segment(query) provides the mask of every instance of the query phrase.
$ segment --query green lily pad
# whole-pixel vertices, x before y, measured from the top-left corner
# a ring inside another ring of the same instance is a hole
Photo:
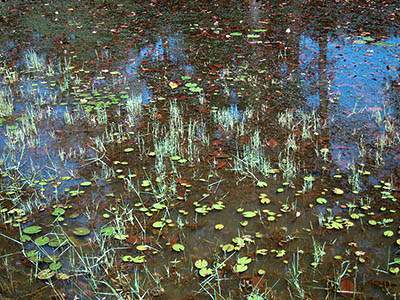
[[[46,236],[41,236],[43,237],[39,237],[34,240],[35,243],[39,246],[43,246],[49,243],[50,239]]]
[[[57,261],[59,262],[54,262],[49,265],[49,269],[52,271],[57,271],[61,269],[62,267],[62,266],[61,262]]]
[[[43,269],[45,270],[41,270],[37,275],[37,279],[38,278],[42,280],[46,280],[49,279],[55,275],[55,272],[49,269]]]
[[[141,186],[145,188],[146,188],[151,186],[151,182],[148,180],[143,180]]]
[[[327,203],[327,200],[325,199],[326,198],[320,197],[316,199],[316,202],[319,204],[323,205]]]
[[[246,211],[242,213],[243,217],[248,218],[252,218],[256,216],[258,214],[254,211]]]
[[[237,261],[238,264],[246,265],[251,263],[252,259],[249,257],[243,256],[245,257],[240,257]]]
[[[339,195],[343,195],[344,193],[344,191],[342,189],[338,188],[334,188],[333,191],[334,194]]]
[[[383,235],[386,237],[392,237],[394,234],[394,232],[390,230],[385,230],[387,231],[384,231]]]
[[[54,209],[52,213],[53,216],[58,217],[64,215],[65,211],[66,210],[60,207],[58,207]]]
[[[116,228],[112,226],[107,226],[109,227],[103,227],[100,231],[101,234],[105,236],[108,236],[109,237],[114,235],[116,231]]]
[[[22,234],[20,238],[20,241],[24,243],[32,240],[32,238],[28,235]]]
[[[164,225],[164,222],[160,221],[157,221],[152,224],[153,227],[158,229],[164,227],[165,223]]]
[[[198,269],[202,269],[207,267],[208,266],[208,262],[207,261],[203,259],[200,259],[195,262],[195,267]]]
[[[89,235],[91,231],[90,230],[89,228],[83,227],[76,227],[73,231],[74,234],[78,236],[84,236]]]
[[[258,181],[256,185],[257,187],[262,188],[269,186],[268,185],[266,182],[262,181]]]
[[[245,272],[248,268],[248,266],[246,265],[239,264],[235,264],[233,268],[233,271],[236,273],[240,273]]]
[[[31,235],[34,234],[38,233],[42,231],[42,227],[41,226],[33,225],[34,226],[30,226],[23,229],[23,233]]]
[[[84,187],[88,187],[92,185],[92,182],[88,181],[83,181],[85,182],[81,182],[80,185],[80,186]]]
[[[172,247],[173,250],[177,252],[180,252],[184,250],[185,249],[184,245],[177,243],[175,243]]]
[[[125,262],[132,262],[138,264],[140,264],[146,262],[145,256],[137,256],[133,257],[129,255],[125,255],[127,256],[123,256],[122,259]]]
[[[213,227],[217,230],[222,230],[224,227],[224,225],[222,224],[217,224]]]
[[[125,234],[119,233],[118,233],[113,236],[113,237],[118,240],[122,241],[127,239],[129,236]]]
[[[203,268],[199,270],[199,275],[202,277],[206,277],[212,274],[212,269],[208,268]]]

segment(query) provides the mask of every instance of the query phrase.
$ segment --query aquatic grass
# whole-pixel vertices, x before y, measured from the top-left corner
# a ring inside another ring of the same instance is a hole
[[[300,263],[299,265],[300,260],[299,251],[297,251],[293,256],[292,262],[290,264],[288,272],[288,276],[287,280],[296,293],[295,296],[300,299],[304,299],[305,297],[305,291],[302,285],[301,276],[302,272],[300,268]]]
[[[0,90],[0,118],[7,117],[12,115],[14,111],[14,107],[13,98],[12,92],[10,87],[2,87]]]
[[[45,67],[46,61],[44,56],[43,55],[39,55],[35,50],[29,49],[31,50],[27,50],[24,56],[25,64],[28,69],[35,71],[43,71]]]
[[[126,117],[128,117],[127,121],[129,126],[133,127],[135,126],[142,115],[143,111],[143,105],[142,101],[141,96],[137,96],[131,95],[127,100],[126,104],[126,108],[128,116]]]
[[[294,116],[293,111],[287,109],[282,113],[278,113],[278,121],[279,125],[283,127],[291,130],[293,129],[294,121]]]
[[[316,269],[321,263],[322,261],[322,259],[325,255],[326,254],[325,249],[326,242],[325,242],[322,244],[316,241],[314,237],[312,237],[313,245],[313,261],[311,264],[312,267]]]
[[[257,128],[253,133],[253,134],[250,138],[250,144],[243,144],[241,151],[237,150],[237,154],[234,160],[234,170],[239,173],[243,175],[250,174],[253,178],[258,179],[254,173],[258,173],[267,178],[272,172],[272,167],[268,157],[267,156],[261,142],[260,133]]]

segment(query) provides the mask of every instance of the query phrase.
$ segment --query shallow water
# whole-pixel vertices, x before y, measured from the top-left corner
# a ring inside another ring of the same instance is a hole
[[[395,299],[399,294],[400,227],[398,210],[400,141],[399,130],[400,37],[396,4],[329,3],[311,4],[290,3],[274,4],[261,1],[177,2],[164,4],[154,1],[141,5],[123,1],[119,4],[109,3],[39,2],[33,5],[17,1],[1,5],[0,59],[4,62],[0,72],[0,135],[1,279],[0,292],[3,299],[276,299]],[[25,233],[33,225],[41,226],[41,232]],[[196,267],[200,259],[207,260],[208,267]],[[58,235],[62,244],[48,243]]]

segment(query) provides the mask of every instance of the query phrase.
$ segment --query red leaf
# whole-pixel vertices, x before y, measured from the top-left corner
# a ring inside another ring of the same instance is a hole
[[[341,282],[340,283],[340,294],[345,297],[349,297],[353,296],[354,292],[354,285],[352,279],[348,278],[342,278]]]
[[[218,162],[218,163],[216,167],[218,169],[223,169],[227,166],[227,162],[225,161],[222,161]]]
[[[273,138],[271,138],[267,143],[268,146],[273,149],[274,148],[278,145],[278,142]]]

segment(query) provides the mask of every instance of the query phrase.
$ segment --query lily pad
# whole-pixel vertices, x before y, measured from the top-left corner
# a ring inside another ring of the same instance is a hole
[[[202,269],[207,267],[208,266],[208,262],[207,261],[203,259],[200,259],[195,262],[195,267],[198,269]]]
[[[39,237],[34,240],[35,243],[39,246],[43,246],[49,243],[50,239],[46,236],[41,236],[43,237]]]
[[[46,280],[49,279],[55,275],[55,272],[49,269],[43,269],[45,270],[41,270],[37,275],[37,279],[38,278],[42,280]]]
[[[241,214],[246,218],[252,218],[256,216],[258,214],[254,211],[246,211]]]
[[[235,264],[233,268],[233,271],[236,273],[240,273],[245,272],[248,268],[248,266],[246,265],[239,264]]]
[[[327,200],[325,199],[326,198],[320,197],[316,199],[316,202],[319,204],[323,205],[327,203]]]
[[[212,269],[208,268],[203,268],[199,270],[199,275],[202,277],[206,277],[212,274]]]
[[[339,195],[343,195],[344,193],[344,191],[342,189],[338,188],[334,188],[333,191],[334,194]]]
[[[91,231],[90,230],[89,228],[85,227],[76,227],[73,231],[74,234],[78,236],[84,236],[89,235]]]
[[[177,243],[175,243],[172,247],[173,250],[177,252],[181,252],[185,249],[184,245]]]
[[[33,225],[34,226],[30,226],[23,229],[23,233],[31,235],[34,234],[38,233],[42,231],[42,227],[41,226]]]

